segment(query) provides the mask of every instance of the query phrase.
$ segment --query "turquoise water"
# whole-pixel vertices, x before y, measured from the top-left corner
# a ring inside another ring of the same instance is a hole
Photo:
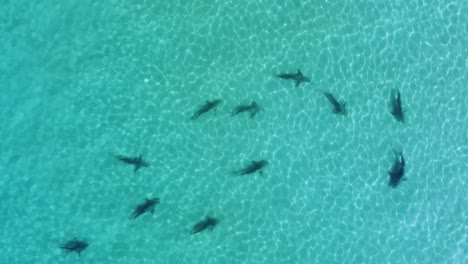
[[[49,1],[2,1],[0,12],[0,119],[2,123],[0,149],[1,213],[0,263],[416,263],[468,263],[467,209],[468,134],[467,123],[468,9],[465,1],[286,1],[113,1]],[[388,173],[393,161],[392,147],[404,150],[407,180],[394,189],[388,187]],[[397,123],[387,110],[391,89],[401,90],[407,123]],[[162,199],[153,215],[146,214],[133,221],[128,219],[136,205],[153,196]],[[270,161],[263,174],[233,177],[231,172],[261,158]],[[336,116],[319,89],[329,91],[347,103],[349,116]],[[113,158],[116,154],[135,156],[140,154],[152,165],[137,172]],[[186,235],[191,226],[208,215],[218,218],[221,223],[211,232]],[[66,253],[57,246],[74,237],[87,240],[91,245],[80,255]],[[223,100],[216,114],[210,112],[195,121],[187,120],[204,101],[219,98]],[[255,100],[264,110],[253,119],[246,115],[230,116],[233,107]],[[293,83],[275,78],[273,73],[296,72],[299,68],[312,81],[295,88]]]

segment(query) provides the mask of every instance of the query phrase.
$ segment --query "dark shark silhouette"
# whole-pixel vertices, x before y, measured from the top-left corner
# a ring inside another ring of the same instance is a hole
[[[148,212],[152,214],[154,213],[154,211],[155,207],[159,204],[160,200],[158,197],[150,199],[145,199],[145,202],[141,204],[137,205],[132,214],[132,219],[135,219],[141,215]]]
[[[260,112],[261,110],[257,103],[254,101],[252,101],[252,103],[248,105],[240,105],[235,108],[232,113],[232,116],[239,114],[239,113],[248,112],[250,113],[250,117],[253,118],[256,114]]]
[[[302,74],[301,70],[299,68],[297,72],[298,73],[285,73],[277,74],[276,77],[287,80],[291,80],[295,81],[295,87],[298,87],[301,83],[306,82],[310,82],[310,79]]]
[[[135,173],[141,168],[148,167],[149,165],[149,163],[148,163],[142,159],[142,155],[140,155],[137,157],[129,157],[120,155],[116,155],[115,158],[124,163],[129,164],[134,166],[134,173]]]
[[[389,179],[389,184],[392,188],[396,188],[402,180],[406,180],[406,178],[404,178],[405,170],[405,160],[403,156],[402,151],[398,152],[394,150],[395,155],[395,159],[393,164],[392,166],[388,172],[390,178]]]
[[[333,112],[334,114],[338,114],[347,115],[346,102],[347,101],[343,101],[339,102],[331,93],[323,91],[321,91],[326,97],[327,99],[332,105],[334,107]]]
[[[206,101],[204,105],[203,105],[197,110],[195,112],[191,117],[190,120],[195,120],[204,114],[211,110],[216,110],[216,108],[221,102],[222,104],[222,100],[218,99],[216,99],[212,101]]]
[[[215,218],[210,217],[206,217],[205,219],[200,221],[193,226],[190,232],[190,235],[192,235],[203,231],[208,229],[211,231],[213,230],[215,226],[219,223],[219,220]]]
[[[68,253],[73,252],[77,252],[79,256],[81,256],[81,252],[85,250],[89,245],[86,241],[82,240],[79,240],[75,238],[75,239],[68,241],[61,245],[60,244],[60,248],[64,250]]]
[[[250,165],[240,170],[234,172],[235,174],[240,175],[245,175],[252,174],[258,171],[259,171],[260,174],[263,174],[263,170],[262,170],[267,164],[268,166],[268,161],[264,160],[256,161],[252,160]]]
[[[401,101],[401,95],[399,90],[397,89],[392,89],[391,95],[390,99],[391,113],[397,121],[399,121],[403,123],[405,122],[405,118],[404,114],[406,111],[406,109],[403,109]]]

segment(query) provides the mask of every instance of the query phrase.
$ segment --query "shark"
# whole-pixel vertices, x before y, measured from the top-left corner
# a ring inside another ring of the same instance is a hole
[[[208,229],[212,231],[214,228],[219,222],[219,220],[215,218],[207,216],[205,219],[198,222],[193,226],[190,232],[190,235],[192,235],[203,231]]]
[[[129,157],[120,155],[116,155],[115,158],[120,161],[124,163],[129,164],[134,166],[134,173],[136,173],[140,168],[149,167],[149,163],[143,160],[141,153],[138,157]]]
[[[347,115],[346,102],[347,101],[343,101],[339,102],[331,93],[323,91],[321,91],[332,105],[334,107],[333,112],[335,114],[341,114],[346,116]]]
[[[252,174],[258,171],[261,174],[263,174],[263,168],[268,165],[268,161],[264,160],[257,161],[253,160],[252,160],[250,165],[240,170],[233,172],[236,174],[241,176],[244,175]]]
[[[250,113],[250,117],[253,118],[256,114],[260,112],[261,110],[257,103],[254,101],[252,101],[251,104],[247,105],[240,105],[235,108],[232,113],[232,116],[245,112],[249,112]]]
[[[68,253],[73,252],[77,252],[78,255],[81,256],[81,252],[85,250],[89,245],[89,243],[83,240],[79,240],[75,238],[73,239],[68,241],[59,246],[61,247],[60,248],[64,250]]]
[[[285,73],[277,74],[276,77],[287,80],[293,80],[295,83],[295,87],[298,87],[301,83],[310,82],[310,78],[304,76],[300,69],[298,69],[297,73]]]
[[[223,102],[219,99],[216,99],[211,101],[207,101],[200,107],[199,107],[191,117],[190,120],[195,120],[199,118],[202,115],[210,111],[211,110],[216,110],[216,107]]]
[[[148,212],[152,214],[153,214],[156,206],[160,203],[160,199],[156,197],[157,198],[148,199],[146,198],[144,203],[137,205],[132,214],[132,218],[135,219],[143,214]]]

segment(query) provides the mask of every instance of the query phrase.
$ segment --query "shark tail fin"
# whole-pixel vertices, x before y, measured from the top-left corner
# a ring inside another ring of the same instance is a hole
[[[400,157],[403,156],[403,150],[402,149],[400,150],[396,150],[393,145],[391,147],[393,152],[395,153],[393,154],[400,156]]]

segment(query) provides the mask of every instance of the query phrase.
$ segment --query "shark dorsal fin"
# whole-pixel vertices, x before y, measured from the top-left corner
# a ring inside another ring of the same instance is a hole
[[[299,76],[303,76],[303,75],[300,69],[298,69],[297,73]]]

